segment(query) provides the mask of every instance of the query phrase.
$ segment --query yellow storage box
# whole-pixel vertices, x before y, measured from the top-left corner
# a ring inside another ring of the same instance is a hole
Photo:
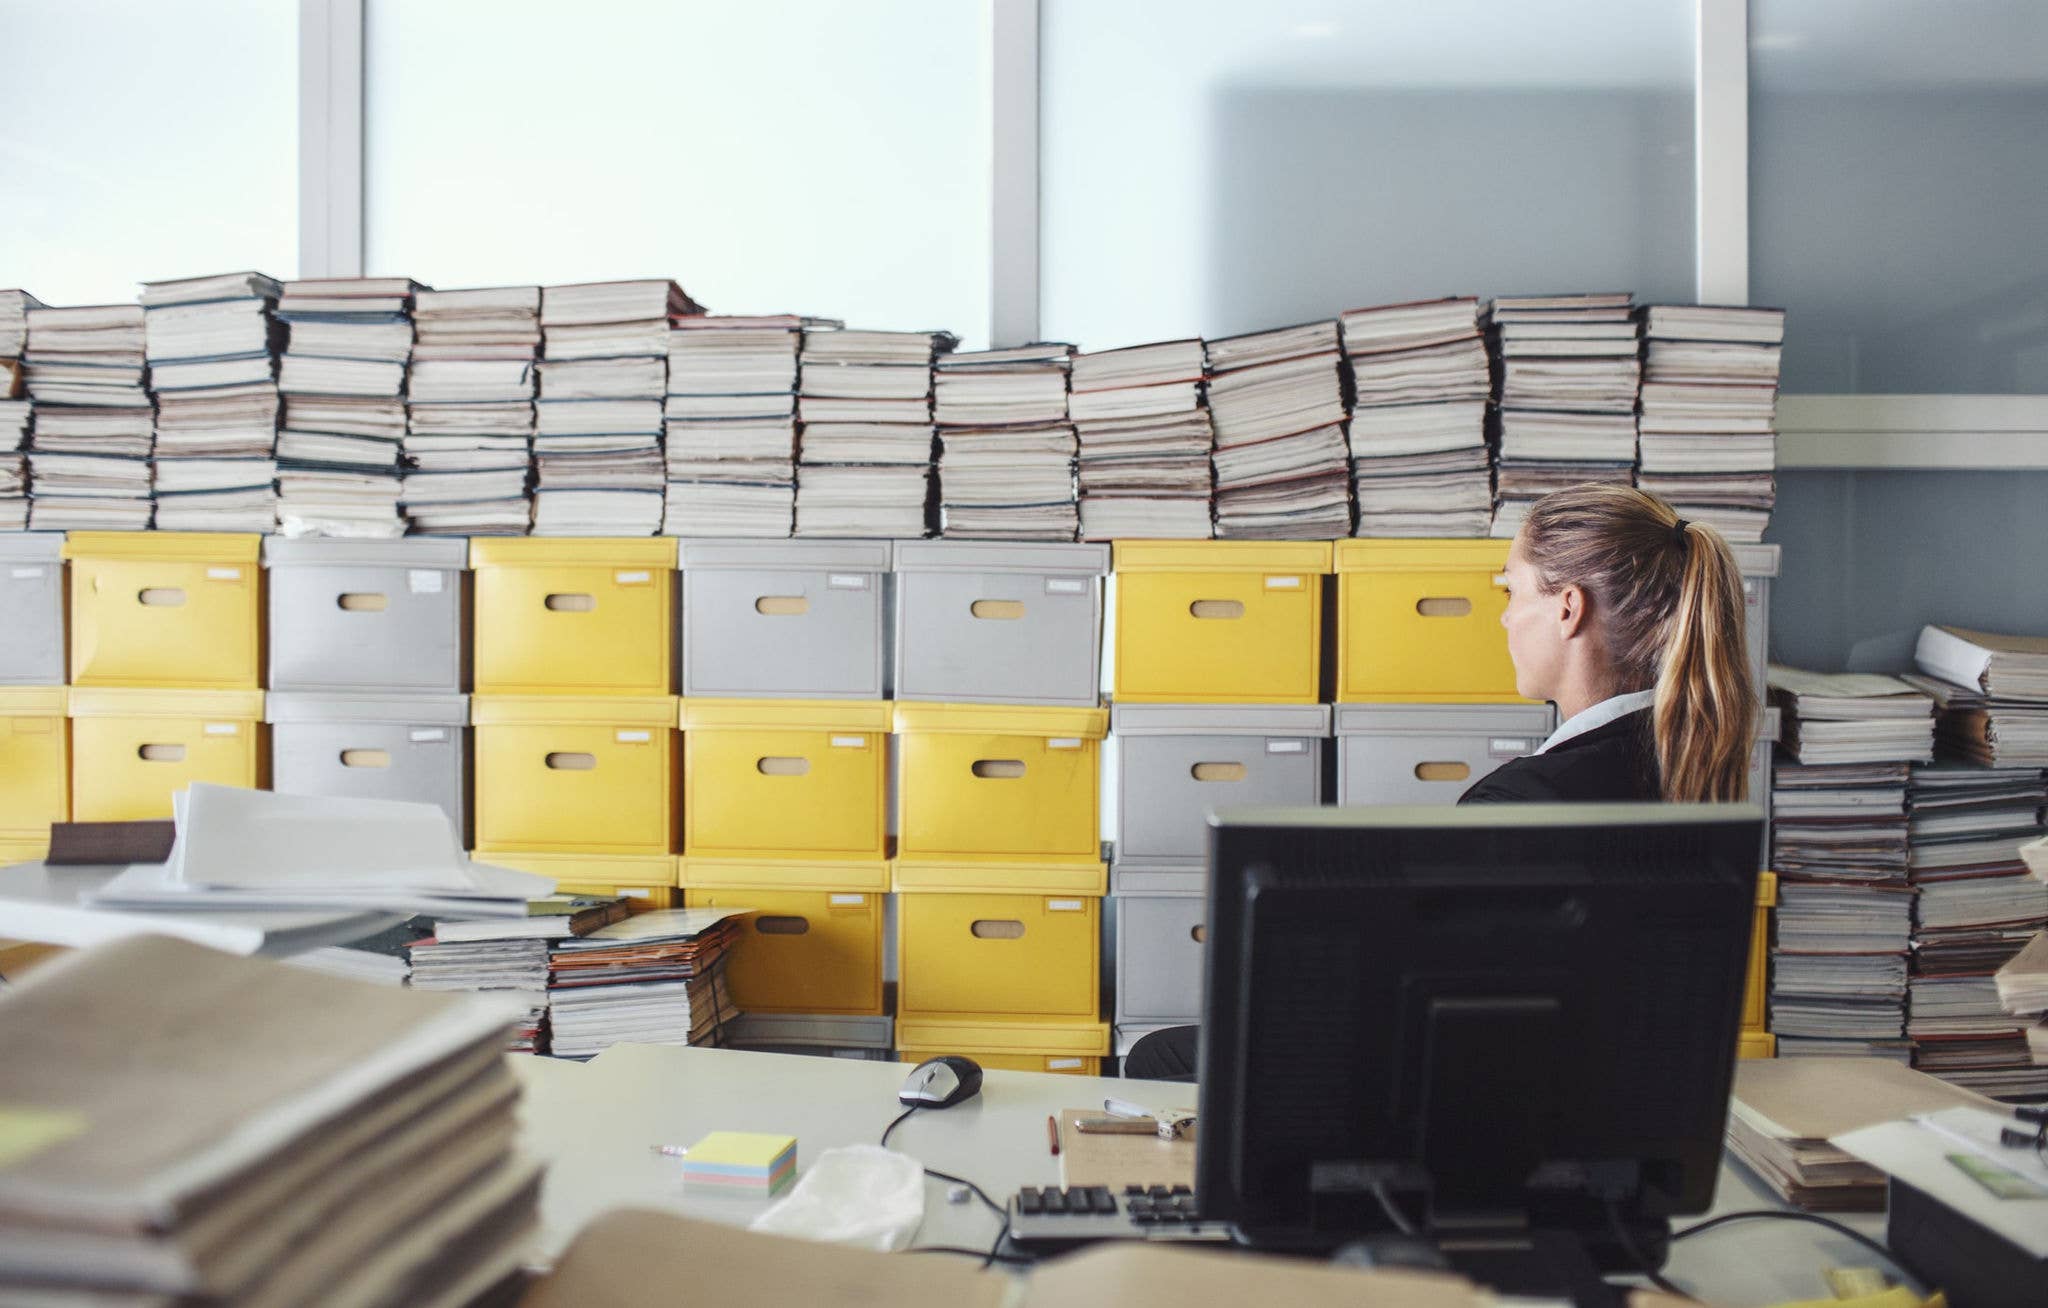
[[[676,773],[678,754],[674,698],[667,696],[477,696],[471,701],[476,849],[483,856],[502,850],[616,854],[668,855],[674,853]]]
[[[905,1016],[897,1021],[898,1058],[912,1064],[950,1053],[968,1056],[985,1068],[1098,1076],[1103,1058],[1110,1051],[1110,1035],[1107,1023],[1010,1019],[932,1019]]]
[[[1114,546],[1115,592],[1114,699],[1129,703],[1316,703],[1320,699],[1322,588],[1333,558],[1329,542],[1192,541],[1188,542],[1119,542]]]
[[[1107,710],[977,705],[901,703],[895,711],[899,761],[898,853],[907,861],[987,856],[1015,860],[1076,859],[1091,863],[1099,859],[1099,744],[1107,730]]]
[[[991,893],[1099,897],[1108,894],[1108,865],[1101,861],[1015,862],[991,859],[966,859],[951,861],[898,860],[891,865],[891,888],[900,893]]]
[[[63,551],[70,564],[70,681],[77,686],[200,689],[254,689],[262,685],[260,536],[255,535],[144,531],[70,533]]]
[[[78,821],[115,821],[171,818],[173,793],[195,782],[250,788],[264,787],[266,757],[262,732],[263,692],[254,690],[218,691],[72,688],[68,703],[72,736],[71,817]]]
[[[899,894],[898,899],[898,1015],[929,1015],[1096,1019],[1099,1006],[1100,899],[1090,896],[1047,896],[1028,894]]]
[[[852,891],[886,893],[891,887],[890,864],[885,860],[830,860],[805,857],[792,853],[783,858],[772,854],[751,858],[716,858],[685,856],[675,860],[675,883],[687,889],[754,889],[800,891]]]
[[[1774,1058],[1776,1054],[1776,1036],[1768,1032],[1753,1032],[1745,1031],[1739,1037],[1737,1057],[1741,1059]]]
[[[47,849],[50,824],[70,819],[70,786],[69,725],[65,717],[67,693],[64,687],[0,687],[0,863],[41,858]]]
[[[573,895],[617,895],[627,897],[634,912],[676,907],[679,896],[672,884],[673,870],[671,858],[655,856],[576,854],[520,850],[496,850],[476,856],[480,861],[556,878],[556,894]]]
[[[883,941],[885,902],[881,894],[843,891],[790,891],[731,888],[685,890],[686,907],[742,907],[758,910],[747,918],[728,958],[727,977],[734,1003],[744,1012],[880,1015],[883,1011]]]
[[[474,604],[473,680],[475,692],[486,694],[582,693],[642,696],[667,694],[672,688],[672,643],[675,542],[667,538],[629,539],[504,538],[472,540],[470,550]]]
[[[1508,597],[1500,579],[1511,543],[1503,540],[1432,540],[1354,539],[1335,543],[1338,596],[1337,701],[1396,703],[1521,703],[1501,621]]]
[[[755,856],[782,850],[801,858],[887,856],[886,792],[891,705],[881,701],[727,700],[683,699],[679,719],[684,732],[683,851],[689,856]]]
[[[1759,874],[1757,900],[1742,1012],[1742,1026],[1745,1031],[1761,1031],[1766,1025],[1769,966],[1771,939],[1771,914],[1776,902],[1776,875],[1765,870]]]

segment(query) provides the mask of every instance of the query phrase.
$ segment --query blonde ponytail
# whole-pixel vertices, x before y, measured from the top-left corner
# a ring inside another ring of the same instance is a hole
[[[1743,635],[1745,612],[1739,569],[1725,540],[1712,527],[1683,520],[1665,501],[1633,487],[1588,484],[1553,493],[1533,505],[1521,532],[1523,548],[1547,593],[1576,584],[1591,598],[1591,617],[1602,636],[1621,693],[1655,687],[1652,724],[1661,795],[1672,802],[1728,801],[1745,799],[1759,703]]]

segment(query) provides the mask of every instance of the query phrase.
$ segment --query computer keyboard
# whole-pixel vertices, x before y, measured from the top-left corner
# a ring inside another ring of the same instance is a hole
[[[1186,1241],[1228,1241],[1232,1236],[1226,1225],[1198,1220],[1192,1191],[1186,1186],[1127,1186],[1120,1196],[1107,1187],[1025,1187],[1009,1201],[1010,1239],[1024,1246],[1064,1246],[1098,1240],[1131,1239]]]

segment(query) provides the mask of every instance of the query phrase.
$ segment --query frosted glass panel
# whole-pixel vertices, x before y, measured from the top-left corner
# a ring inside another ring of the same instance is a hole
[[[284,278],[297,273],[297,5],[269,0],[64,0],[0,0],[0,40],[4,40],[6,68],[0,79],[0,139],[0,286],[25,288],[52,305],[132,301],[139,282],[254,268]]]
[[[2048,393],[2048,143],[2048,6],[2025,0],[1751,0],[1752,299],[1789,308],[1782,386],[1789,392]]]
[[[775,4],[630,2],[566,5],[554,0],[371,0],[366,12],[366,269],[373,274],[409,275],[439,286],[671,276],[717,313],[795,312],[840,317],[865,328],[949,328],[970,339],[986,339],[989,291],[989,113],[986,0],[778,0]]]
[[[1350,306],[1441,295],[1629,288],[1644,298],[1693,298],[1693,5],[1690,0],[1349,0],[1273,0],[1254,6],[1235,0],[1045,0],[1042,109],[1043,317],[1046,334],[1097,348],[1189,334],[1217,335],[1329,316]]]

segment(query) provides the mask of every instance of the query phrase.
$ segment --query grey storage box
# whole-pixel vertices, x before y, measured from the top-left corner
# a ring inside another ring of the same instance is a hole
[[[378,695],[342,692],[273,692],[265,695],[265,719],[271,724],[272,790],[283,793],[436,802],[450,815],[468,848],[466,791],[468,700],[464,695]]]
[[[682,540],[679,550],[682,601],[679,610],[682,693],[686,696],[879,700],[888,696],[887,598],[892,550],[888,541],[732,541]]]
[[[793,1053],[871,1061],[887,1061],[893,1058],[894,1020],[886,1016],[775,1014],[745,1014],[726,1027],[729,1047],[760,1052]]]
[[[1769,606],[1772,583],[1780,568],[1780,546],[1767,544],[1738,544],[1731,546],[1741,573],[1744,593],[1746,642],[1759,696],[1767,694],[1766,682],[1768,661]]]
[[[1118,862],[1202,864],[1207,852],[1207,816],[1218,807],[1254,805],[1316,805],[1322,801],[1322,743],[1330,735],[1331,709],[1325,705],[1232,706],[1115,704],[1111,712],[1111,730],[1117,742],[1117,791],[1119,823],[1116,851]]]
[[[1119,1026],[1155,1026],[1196,1023],[1201,1013],[1206,895],[1153,895],[1120,896],[1116,905],[1115,977],[1115,1020]]]
[[[1554,710],[1548,705],[1513,705],[1344,704],[1335,707],[1338,804],[1347,805],[1455,803],[1466,789],[1508,760],[1534,753],[1554,727]]]
[[[457,538],[416,538],[387,541],[268,538],[263,542],[268,586],[269,689],[288,691],[351,691],[458,694],[466,688],[465,596],[467,541]]]
[[[0,685],[64,685],[66,680],[65,566],[61,555],[65,539],[63,533],[0,533],[0,653]]]
[[[1110,567],[1110,546],[1094,544],[1023,544],[946,541],[905,541],[895,543],[895,696],[896,700],[1094,706],[1099,702],[1103,579]]]

